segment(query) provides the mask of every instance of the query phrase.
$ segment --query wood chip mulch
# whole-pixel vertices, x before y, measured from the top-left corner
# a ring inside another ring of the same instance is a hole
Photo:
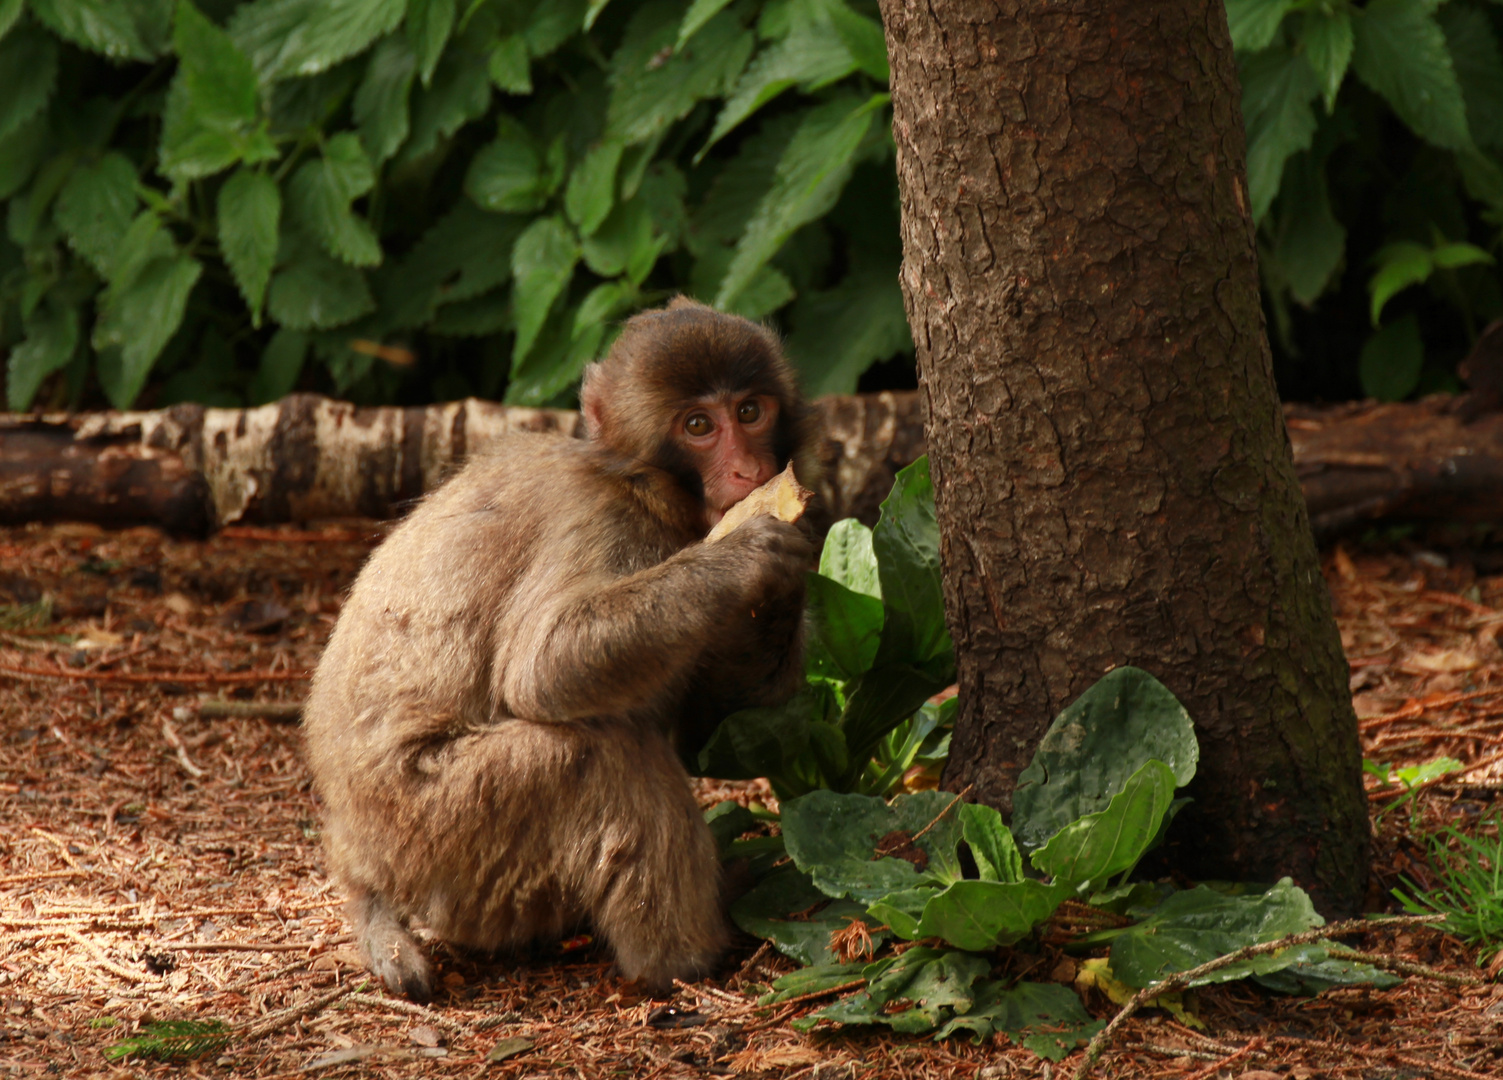
[[[758,987],[794,965],[743,939],[719,975],[657,1001],[613,975],[603,949],[579,938],[517,957],[490,958],[435,950],[444,989],[431,1009],[392,999],[366,981],[318,846],[319,812],[301,760],[298,729],[284,717],[199,714],[203,701],[296,705],[351,580],[380,531],[369,523],[344,523],[311,531],[236,529],[203,543],[174,540],[150,528],[111,532],[80,525],[0,529],[0,1074],[23,1076],[548,1076],[670,1078],[728,1075],[795,1079],[1068,1077],[1080,1055],[1051,1067],[1000,1035],[983,1047],[865,1030],[792,1032],[785,1020],[823,1001],[772,1012],[752,1009]],[[1424,835],[1450,822],[1466,829],[1499,808],[1503,779],[1503,559],[1496,549],[1430,549],[1412,541],[1379,552],[1340,547],[1327,554],[1367,757],[1404,767],[1449,754],[1473,769],[1433,784],[1397,810],[1370,778],[1375,829],[1373,910],[1399,910],[1388,894],[1402,879],[1430,883]],[[1347,939],[1355,949],[1438,968],[1450,981],[1414,976],[1392,990],[1339,989],[1311,998],[1283,998],[1237,982],[1194,994],[1202,1032],[1150,1010],[1132,1019],[1091,1073],[1096,1077],[1271,1080],[1337,1077],[1503,1078],[1503,988],[1459,941],[1425,928]],[[214,1019],[237,1031],[226,1046],[186,1064],[106,1059],[107,1048],[153,1021]],[[1049,953],[1004,955],[1001,971],[1069,979],[1071,963]],[[756,785],[702,785],[701,799],[767,797]],[[1112,1016],[1110,1002],[1087,1001],[1096,1016]]]

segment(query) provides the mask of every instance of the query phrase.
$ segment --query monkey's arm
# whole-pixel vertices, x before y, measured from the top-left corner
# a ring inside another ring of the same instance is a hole
[[[677,698],[704,653],[758,607],[780,602],[785,595],[801,593],[811,551],[808,542],[795,527],[766,517],[743,527],[716,545],[694,544],[651,568],[612,579],[582,581],[553,594],[555,599],[541,610],[527,612],[525,598],[518,601],[519,626],[503,647],[496,669],[498,695],[510,714],[525,719],[558,721],[663,707]]]

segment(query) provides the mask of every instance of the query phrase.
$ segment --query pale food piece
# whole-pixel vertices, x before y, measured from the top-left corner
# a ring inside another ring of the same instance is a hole
[[[705,543],[712,543],[726,536],[745,521],[762,514],[769,514],[785,522],[793,523],[801,518],[814,493],[798,483],[791,461],[784,471],[753,491],[742,500],[731,507],[705,537]]]

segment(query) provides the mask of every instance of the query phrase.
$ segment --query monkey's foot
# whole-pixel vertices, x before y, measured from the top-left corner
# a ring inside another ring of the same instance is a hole
[[[357,939],[370,970],[381,979],[390,992],[403,994],[415,1002],[424,1003],[431,1001],[434,981],[432,965],[420,945],[382,898],[369,894],[351,899]]]

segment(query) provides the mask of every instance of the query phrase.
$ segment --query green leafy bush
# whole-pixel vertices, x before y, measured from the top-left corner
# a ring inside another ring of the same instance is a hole
[[[795,1022],[809,1028],[820,1022],[888,1025],[897,1031],[946,1037],[963,1032],[978,1042],[999,1031],[1056,1061],[1099,1029],[1073,993],[1060,985],[996,982],[987,953],[1024,944],[1066,899],[1089,903],[1117,927],[1077,936],[1066,948],[1109,946],[1108,977],[1133,989],[1246,947],[1322,926],[1308,896],[1287,878],[1271,887],[1227,886],[1176,890],[1172,885],[1127,882],[1142,856],[1158,843],[1183,800],[1173,792],[1194,777],[1199,751],[1190,718],[1170,692],[1145,671],[1126,666],[1108,674],[1057,717],[1018,784],[1010,830],[996,810],[930,790],[891,800],[819,789],[782,803],[780,836],[732,841],[726,855],[787,856],[731,909],[737,924],[808,966],[777,981],[769,1001],[861,981],[865,987]],[[1371,967],[1340,959],[1318,942],[1241,960],[1198,980],[1195,985],[1251,977],[1275,991],[1308,992],[1339,984],[1398,982]],[[927,942],[869,962],[842,962],[830,939],[856,925],[875,951],[894,938]],[[711,812],[723,840],[752,824],[750,813],[725,804]]]
[[[1343,396],[1358,392],[1388,400],[1457,385],[1451,371],[1489,320],[1503,316],[1503,282],[1496,262],[1503,216],[1503,9],[1479,0],[1367,0],[1225,0],[1239,62],[1248,145],[1249,210],[1257,224],[1266,301],[1273,312],[1282,388],[1286,393]]]
[[[806,652],[807,687],[784,706],[743,710],[723,720],[699,756],[703,773],[725,779],[767,777],[780,798],[820,789],[885,794],[894,789],[911,766],[945,756],[955,704],[924,704],[954,680],[954,651],[946,625],[941,588],[938,533],[927,457],[900,471],[874,530],[850,518],[832,527],[823,548],[819,573],[809,575],[810,636]]]
[[[874,0],[154,0],[0,0],[0,196],[7,226],[0,242],[0,350],[8,349],[8,407],[75,402],[97,385],[116,407],[190,399],[223,405],[271,400],[300,384],[363,400],[421,400],[477,393],[523,404],[567,403],[581,367],[605,347],[620,316],[682,290],[754,318],[777,313],[811,392],[849,391],[869,363],[911,349],[896,278],[899,252],[883,38]]]

